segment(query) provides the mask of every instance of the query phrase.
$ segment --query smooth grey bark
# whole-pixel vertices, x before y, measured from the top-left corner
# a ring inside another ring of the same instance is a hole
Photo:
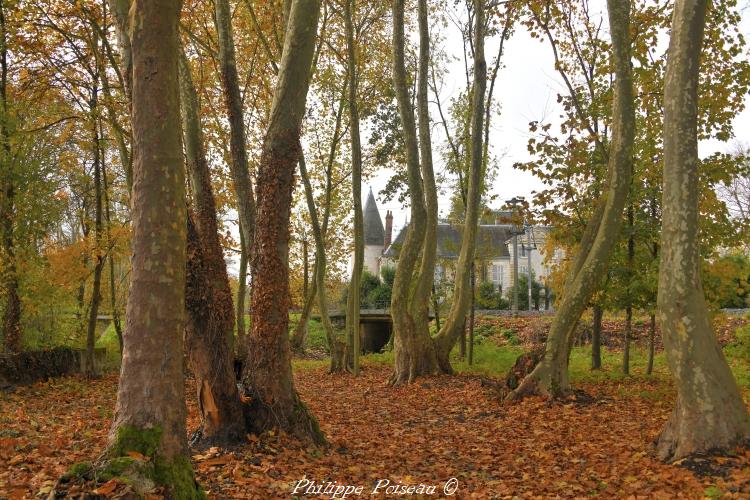
[[[664,169],[663,178],[661,251],[657,305],[658,318],[669,368],[674,378],[678,394],[674,410],[656,441],[656,452],[664,461],[673,461],[695,453],[729,448],[750,438],[750,416],[741,394],[712,329],[702,286],[700,244],[698,228],[698,174],[699,166],[697,132],[698,87],[700,63],[707,0],[677,0],[673,15],[664,86]]]
[[[152,463],[171,472],[156,477],[174,498],[193,498],[200,497],[188,456],[183,370],[183,335],[185,312],[186,215],[185,198],[185,177],[180,132],[178,68],[178,23],[181,4],[180,0],[135,0],[131,10],[131,36],[133,60],[133,99],[134,181],[132,196],[132,268],[124,337],[124,349],[114,417],[107,454],[111,458],[126,456],[127,451],[137,451],[152,458]]]
[[[484,159],[483,136],[485,95],[487,80],[487,71],[484,53],[484,0],[476,0],[474,10],[475,21],[474,32],[474,67],[471,116],[471,148],[466,211],[463,229],[462,240],[456,271],[453,303],[442,329],[435,338],[438,361],[443,372],[453,373],[449,358],[450,352],[458,339],[464,326],[465,318],[472,301],[472,272],[475,255],[481,197],[483,185]]]
[[[549,333],[544,356],[535,368],[507,398],[511,400],[538,393],[555,397],[563,395],[569,390],[568,359],[576,325],[604,277],[613,245],[620,230],[622,217],[632,176],[632,155],[635,130],[635,120],[632,77],[630,27],[630,2],[623,0],[607,0],[612,42],[612,59],[615,77],[612,116],[612,135],[609,152],[607,186],[597,207],[584,232],[579,251],[574,260],[571,272],[567,279],[559,307]]]
[[[347,100],[348,104],[352,175],[352,196],[354,216],[354,255],[352,271],[347,298],[346,332],[347,340],[347,358],[351,358],[351,368],[354,375],[359,375],[360,338],[360,316],[361,286],[364,258],[364,231],[361,198],[362,166],[362,154],[360,136],[360,123],[357,96],[358,76],[357,67],[357,52],[358,48],[355,43],[353,13],[355,6],[354,0],[344,0],[344,15],[347,45],[348,89]],[[324,293],[323,289],[319,290],[319,294]]]
[[[253,319],[242,380],[252,399],[251,414],[256,431],[279,428],[302,439],[322,444],[325,439],[315,419],[300,399],[295,389],[292,374],[288,329],[290,297],[288,284],[289,264],[289,224],[292,198],[293,178],[300,155],[299,137],[310,79],[321,0],[293,0],[284,45],[278,80],[275,89],[267,132],[265,136],[258,173],[256,238],[251,260],[253,281],[252,294]]]

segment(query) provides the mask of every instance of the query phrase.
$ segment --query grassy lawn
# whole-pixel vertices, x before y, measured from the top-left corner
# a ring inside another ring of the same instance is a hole
[[[663,352],[656,353],[652,375],[646,375],[647,350],[637,347],[631,347],[630,376],[622,374],[622,352],[602,348],[602,370],[590,370],[591,350],[590,346],[574,348],[571,354],[570,367],[571,380],[575,383],[596,383],[610,381],[627,383],[628,380],[652,379],[666,381],[671,379]],[[454,369],[461,373],[493,377],[502,377],[524,350],[521,346],[507,345],[500,346],[487,337],[480,337],[474,348],[474,362],[470,366],[465,359],[459,359],[457,349],[453,352],[452,359]],[[741,387],[746,391],[750,391],[750,327],[744,327],[737,332],[738,341],[725,347],[724,351],[733,373]],[[97,342],[97,347],[106,347],[108,363],[113,368],[119,365],[119,347],[114,327],[110,326]],[[327,344],[324,330],[320,321],[314,319],[309,322],[307,342],[308,349],[315,352],[325,352]],[[362,357],[363,364],[389,365],[393,363],[393,354],[390,350],[382,353],[368,354]],[[293,359],[294,370],[307,370],[328,366],[328,359]],[[294,329],[300,315],[293,312],[290,316],[290,332]],[[507,337],[508,331],[496,332]],[[246,315],[246,324],[250,325],[250,318]]]
[[[630,381],[648,379],[667,382],[671,379],[664,353],[660,351],[655,355],[653,373],[646,375],[648,352],[643,348],[631,346],[630,357],[630,376],[622,373],[622,352],[609,350],[602,346],[602,370],[591,370],[591,346],[574,347],[571,354],[570,365],[571,382],[580,383],[621,382],[626,385]],[[484,338],[475,344],[473,365],[469,365],[465,359],[459,359],[457,348],[452,355],[453,368],[460,373],[494,377],[503,377],[524,350],[521,346],[505,345],[501,346],[489,339]],[[725,347],[724,351],[731,368],[740,386],[746,391],[750,391],[750,359],[748,355],[750,343],[750,330],[745,326],[746,334],[739,334],[740,341]],[[313,320],[309,324],[308,345],[324,349],[326,344],[324,331],[319,321]],[[367,354],[362,357],[363,364],[390,365],[394,362],[392,350],[386,352]],[[293,366],[297,371],[324,367],[329,363],[328,359],[294,359]],[[503,335],[507,332],[498,332]]]

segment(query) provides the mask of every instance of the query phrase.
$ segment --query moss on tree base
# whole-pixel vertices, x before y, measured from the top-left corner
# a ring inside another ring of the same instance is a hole
[[[63,482],[76,481],[87,481],[106,482],[114,479],[130,486],[137,495],[143,496],[158,489],[163,489],[168,498],[183,500],[206,499],[205,494],[195,480],[190,460],[185,456],[177,456],[168,461],[157,453],[162,434],[160,427],[146,428],[139,428],[131,426],[120,426],[117,431],[117,436],[102,460],[96,464],[85,462],[74,465],[62,478]]]

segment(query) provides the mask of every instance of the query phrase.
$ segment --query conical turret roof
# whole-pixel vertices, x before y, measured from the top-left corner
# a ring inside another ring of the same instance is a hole
[[[364,230],[364,241],[365,245],[377,245],[384,246],[385,230],[378,210],[377,205],[372,189],[371,188],[363,212]]]

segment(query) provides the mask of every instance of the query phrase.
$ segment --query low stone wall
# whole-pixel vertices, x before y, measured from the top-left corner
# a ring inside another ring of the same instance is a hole
[[[0,354],[0,389],[12,387],[18,385],[26,385],[56,377],[81,373],[85,351],[67,348],[55,348],[50,350],[32,351],[26,351],[15,354]],[[98,367],[103,366],[106,355],[105,349],[95,349],[95,362]]]

